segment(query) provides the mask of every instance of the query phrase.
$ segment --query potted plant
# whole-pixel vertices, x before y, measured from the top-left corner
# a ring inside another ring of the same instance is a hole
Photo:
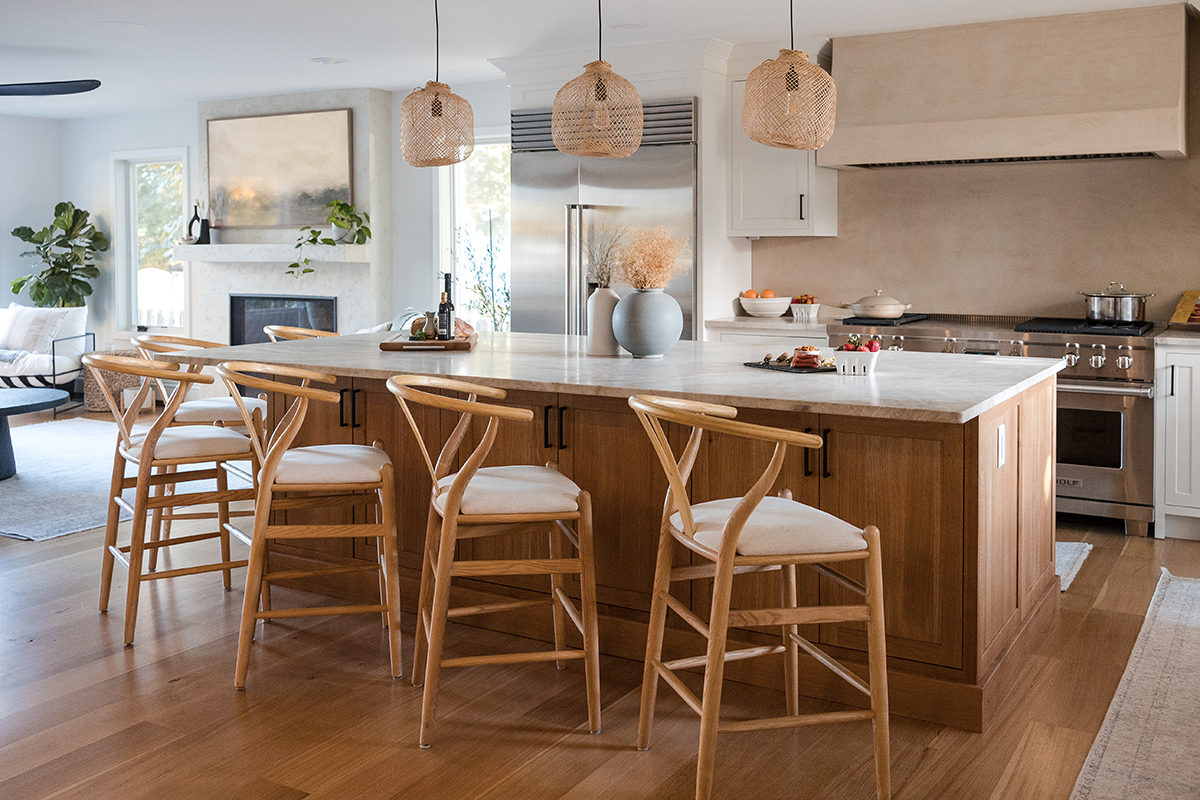
[[[37,307],[82,307],[93,290],[89,280],[99,277],[99,271],[95,264],[96,254],[109,250],[109,242],[106,236],[89,221],[89,212],[76,208],[71,202],[62,202],[55,206],[55,217],[50,225],[36,232],[28,226],[13,228],[12,235],[35,246],[33,250],[25,252],[22,256],[37,256],[46,267],[40,272],[12,280],[11,290],[16,295],[28,286],[30,299]]]
[[[326,221],[330,228],[329,234],[324,235],[320,229],[310,226],[303,227],[295,245],[296,250],[306,245],[366,244],[371,238],[371,230],[367,226],[370,221],[369,214],[357,211],[354,204],[335,198],[325,205],[330,209]],[[313,272],[309,258],[303,257],[287,266],[286,272],[296,277]]]
[[[682,332],[683,316],[677,301],[663,291],[674,276],[682,272],[685,265],[679,262],[687,243],[685,239],[675,240],[664,226],[653,229],[641,229],[634,232],[629,243],[621,249],[617,269],[620,281],[633,287],[634,291],[622,298],[614,309],[612,325],[615,336],[620,345],[638,358],[659,358],[677,342]]]

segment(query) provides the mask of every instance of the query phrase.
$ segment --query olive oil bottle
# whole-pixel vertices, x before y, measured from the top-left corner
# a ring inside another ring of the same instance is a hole
[[[451,274],[446,272],[444,290],[441,294],[440,302],[438,308],[438,339],[445,340],[454,339],[455,325],[454,306],[451,299]]]

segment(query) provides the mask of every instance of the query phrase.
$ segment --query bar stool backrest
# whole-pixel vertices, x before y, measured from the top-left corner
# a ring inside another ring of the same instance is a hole
[[[141,334],[132,340],[143,358],[163,363],[170,359],[155,359],[155,354],[162,354],[192,350],[218,348],[228,346],[221,343],[163,334]],[[203,365],[192,363],[170,362],[177,363],[188,372],[197,373],[202,371]],[[166,398],[169,393],[164,381],[159,378],[156,382],[161,396]]]
[[[280,340],[294,340],[338,336],[337,332],[332,332],[308,328],[280,325],[266,325],[263,330],[274,343]]]
[[[812,448],[820,448],[823,442],[819,436],[783,429],[736,421],[737,410],[733,407],[651,395],[634,395],[628,401],[645,428],[668,479],[669,489],[663,513],[663,524],[676,512],[680,515],[683,533],[693,542],[696,530],[686,486],[706,430],[742,438],[770,442],[776,445],[772,458],[756,482],[735,507],[725,527],[720,547],[721,552],[735,553],[742,527],[774,484],[782,468],[788,445]],[[663,426],[663,420],[692,428],[689,438],[678,459],[674,454]]]

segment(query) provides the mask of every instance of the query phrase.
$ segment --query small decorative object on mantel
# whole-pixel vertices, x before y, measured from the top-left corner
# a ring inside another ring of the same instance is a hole
[[[653,229],[641,229],[634,232],[628,245],[621,249],[618,268],[620,281],[633,287],[634,291],[622,298],[614,310],[612,322],[614,334],[621,346],[638,358],[658,358],[676,344],[682,332],[683,316],[678,302],[663,291],[674,276],[682,272],[681,255],[686,246],[686,240],[675,240],[664,226]]]
[[[602,225],[596,225],[586,243],[586,250],[588,261],[588,282],[596,287],[587,299],[587,338],[586,351],[589,356],[614,357],[620,355],[620,347],[612,329],[612,316],[620,297],[611,287],[614,271],[618,264],[618,254],[628,227],[621,225]]]
[[[327,202],[326,207],[330,209],[326,221],[330,228],[328,235],[322,235],[322,231],[311,226],[303,226],[295,246],[296,250],[308,245],[366,244],[371,238],[370,217],[366,212],[358,212],[353,204],[337,199]],[[303,257],[287,266],[286,273],[296,277],[315,271],[311,268],[309,258]],[[207,236],[207,223],[202,220],[202,236]]]
[[[463,161],[472,154],[474,147],[474,132],[473,111],[468,101],[452,92],[449,86],[440,82],[440,29],[437,4],[435,0],[435,81],[428,81],[424,89],[415,89],[402,101],[400,143],[402,155],[407,163],[415,167],[445,166]]]
[[[827,143],[834,131],[836,104],[836,87],[830,74],[810,61],[808,54],[794,49],[794,7],[790,0],[791,49],[780,50],[779,58],[766,61],[751,72],[746,81],[742,118],[744,131],[752,140],[771,147],[802,150],[815,150]]]
[[[644,112],[641,98],[635,87],[628,80],[613,72],[609,63],[602,60],[602,0],[598,0],[598,59],[584,66],[584,73],[564,85],[557,93],[552,106],[552,138],[557,149],[571,155],[606,158],[624,158],[637,151],[642,137]]]

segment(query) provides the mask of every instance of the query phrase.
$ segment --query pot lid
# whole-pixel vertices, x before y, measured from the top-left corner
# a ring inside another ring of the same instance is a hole
[[[1106,290],[1101,292],[1079,292],[1079,294],[1089,297],[1110,298],[1139,297],[1143,298],[1156,296],[1152,293],[1139,293],[1127,291],[1121,282],[1114,281],[1110,282]]]
[[[882,305],[903,305],[900,301],[890,296],[882,296],[882,289],[875,289],[875,295],[865,296],[854,302],[853,305],[871,306]]]

